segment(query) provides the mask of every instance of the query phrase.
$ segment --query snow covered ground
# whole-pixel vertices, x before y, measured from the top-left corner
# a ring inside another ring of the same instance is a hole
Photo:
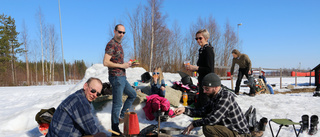
[[[42,86],[14,87],[0,87],[0,137],[40,137],[41,135],[37,128],[37,124],[35,120],[35,115],[43,108],[57,107],[66,97],[82,87],[85,81],[90,77],[95,77],[99,78],[104,82],[108,82],[108,69],[101,64],[96,64],[87,69],[85,76],[78,84],[72,85]],[[320,97],[312,97],[313,93],[296,93],[294,94],[279,94],[273,95],[267,94],[259,95],[252,97],[241,95],[236,98],[238,103],[244,113],[252,104],[257,110],[257,120],[263,117],[267,117],[268,119],[287,118],[297,122],[301,121],[301,116],[305,114],[310,115],[316,115],[320,116]],[[96,118],[101,130],[109,135],[112,134],[106,130],[111,129],[111,102],[102,109],[102,110],[95,113]],[[190,124],[193,119],[185,115],[180,115],[165,122],[161,123],[161,127],[173,127],[182,129]],[[127,77],[129,82],[133,84],[136,81],[140,81],[140,76],[146,71],[142,68],[137,67],[127,69]],[[140,130],[151,124],[157,124],[157,121],[147,121],[142,109],[144,105],[143,103],[135,107],[135,111],[138,115],[140,124]],[[164,73],[165,80],[168,86],[172,86],[172,82],[176,81],[180,81],[181,78],[178,73]],[[291,137],[295,135],[292,127],[283,127],[279,135],[281,137]],[[302,86],[309,84],[309,77],[298,77],[298,88],[314,88],[314,86]],[[275,89],[281,92],[287,91],[287,89],[280,89],[280,78],[267,78],[268,83],[276,85]],[[288,85],[294,85],[295,81],[294,77],[282,78],[282,86],[285,87]],[[196,128],[190,133],[196,136],[203,136],[201,128]],[[267,125],[264,137],[272,137],[269,126]],[[222,83],[226,86],[231,87],[230,80],[223,80]],[[241,87],[239,92],[249,92],[249,88]],[[272,124],[274,133],[276,132],[279,126],[275,124]],[[140,82],[138,87],[143,87],[148,85]],[[306,133],[299,135],[302,137],[309,137]],[[194,78],[192,78],[194,84],[198,81]],[[312,78],[310,83],[314,84],[314,78]],[[320,132],[312,137],[320,136]],[[120,129],[123,129],[123,124],[120,124]]]

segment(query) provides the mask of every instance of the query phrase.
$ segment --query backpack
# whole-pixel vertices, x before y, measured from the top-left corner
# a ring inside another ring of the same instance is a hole
[[[244,115],[248,123],[248,127],[250,131],[250,132],[255,130],[256,126],[257,128],[256,113],[256,109],[252,107],[252,104],[247,111],[246,111]]]
[[[55,113],[55,109],[53,106],[52,108],[46,109],[42,109],[36,114],[35,119],[36,120],[38,124],[42,124],[45,123],[50,124],[51,121],[53,117],[54,111]]]
[[[112,86],[110,82],[105,82],[104,84],[103,82],[103,87],[101,92],[103,96],[104,95],[112,95]]]
[[[186,76],[181,78],[181,83],[182,81],[183,85],[193,85],[193,83],[191,77],[192,76],[187,75],[189,76]]]
[[[151,74],[150,76],[149,72],[146,72],[142,74],[141,77],[141,81],[144,83],[149,83],[151,79]]]

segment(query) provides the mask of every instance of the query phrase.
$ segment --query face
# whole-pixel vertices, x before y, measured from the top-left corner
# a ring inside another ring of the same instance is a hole
[[[117,30],[114,30],[114,34],[115,34],[114,38],[118,41],[121,41],[125,34],[124,35],[125,31],[125,27],[120,25],[117,27]]]
[[[97,94],[101,94],[102,87],[101,83],[96,80],[93,80],[89,83],[91,84],[85,83],[84,85],[85,95],[89,102],[92,102],[93,101],[98,97]],[[94,93],[90,92],[93,90],[97,91]]]
[[[208,96],[212,96],[217,94],[220,89],[220,87],[213,87],[203,86],[203,92]]]
[[[158,69],[155,69],[153,73],[152,73],[154,78],[159,78],[160,73],[159,73]]]
[[[206,44],[208,43],[208,41],[207,43],[208,39],[205,39],[201,33],[198,33],[196,36],[196,40],[198,44],[202,47]]]
[[[233,58],[237,58],[238,56],[234,53],[232,53]]]

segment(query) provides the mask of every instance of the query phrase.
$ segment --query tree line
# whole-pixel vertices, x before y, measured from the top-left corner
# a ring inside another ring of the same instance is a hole
[[[168,15],[162,13],[161,11],[163,0],[148,0],[146,5],[138,5],[134,10],[127,13],[125,19],[117,22],[110,23],[110,37],[113,37],[113,30],[115,25],[119,23],[124,24],[126,28],[132,32],[132,36],[127,35],[123,40],[122,44],[125,50],[129,51],[130,58],[139,60],[140,66],[150,72],[153,67],[160,66],[164,72],[173,72],[182,71],[186,72],[183,62],[189,60],[192,64],[196,64],[199,46],[195,39],[196,32],[201,29],[207,29],[210,34],[209,42],[214,47],[215,61],[215,66],[223,66],[221,67],[216,67],[215,72],[221,76],[225,76],[232,62],[231,50],[236,49],[240,49],[239,45],[240,41],[234,29],[227,20],[225,24],[220,27],[213,16],[205,17],[200,17],[193,23],[189,27],[188,31],[182,31],[178,22],[174,22],[170,28],[167,22]],[[0,16],[0,85],[28,85],[49,84],[55,81],[63,81],[62,70],[59,48],[57,45],[58,37],[53,24],[46,23],[40,7],[36,12],[36,17],[38,29],[38,39],[33,41],[29,39],[27,27],[24,22],[22,25],[22,32],[16,32],[15,20],[11,17],[3,14]],[[83,60],[66,64],[66,75],[67,79],[81,79],[85,73],[86,67]],[[24,56],[24,61],[18,60],[18,54]],[[132,37],[133,44],[130,44],[128,37]]]
[[[28,31],[25,23],[23,21],[22,28],[22,32],[17,32],[14,18],[10,16],[4,14],[0,15],[0,86],[30,85],[48,85],[53,84],[54,81],[64,81],[63,66],[62,61],[59,57],[60,54],[58,44],[57,45],[58,36],[56,33],[54,25],[44,23],[44,18],[41,12],[41,8],[39,8],[36,17],[39,23],[39,40],[30,41]],[[83,60],[76,60],[71,63],[65,63],[66,75],[66,80],[73,79],[82,79],[84,75],[87,68]],[[24,61],[18,59],[19,55],[24,57]]]
[[[142,67],[149,71],[156,66],[161,66],[164,72],[170,72],[185,71],[183,65],[184,61],[189,60],[194,64],[196,64],[198,53],[198,49],[200,48],[195,39],[196,32],[201,29],[206,29],[210,32],[210,37],[209,41],[214,49],[216,66],[231,66],[231,51],[236,48],[239,48],[237,44],[239,40],[232,26],[227,21],[224,27],[224,32],[221,31],[214,17],[211,16],[202,18],[200,16],[194,24],[191,24],[189,30],[186,35],[182,35],[184,31],[182,31],[176,20],[170,29],[166,23],[167,15],[165,15],[161,12],[162,0],[148,0],[147,5],[140,5],[133,11],[127,14],[127,21],[129,25],[126,26],[132,31],[134,53],[131,58],[134,58],[139,60]],[[215,72],[221,75],[226,75],[226,69],[221,69],[217,68]]]
[[[164,15],[161,11],[163,0],[148,0],[146,5],[140,5],[133,11],[127,13],[125,24],[122,20],[118,21],[131,30],[133,39],[133,45],[129,45],[128,38],[124,38],[122,44],[125,50],[133,47],[133,53],[130,53],[130,58],[138,59],[141,65],[140,66],[150,72],[153,67],[160,66],[164,72],[173,72],[182,71],[186,72],[183,65],[183,61],[190,60],[194,64],[196,64],[199,46],[195,40],[195,33],[201,29],[206,29],[210,32],[210,37],[209,41],[214,49],[216,66],[230,66],[231,62],[231,50],[238,47],[238,39],[232,26],[227,21],[222,32],[213,16],[203,18],[199,17],[195,23],[191,24],[187,33],[183,33],[177,21],[175,21],[170,29],[167,23],[167,19],[168,15]],[[59,55],[57,43],[58,37],[54,29],[54,25],[46,23],[40,7],[36,14],[36,18],[38,26],[38,39],[31,42],[28,36],[28,31],[26,26],[23,22],[23,30],[21,33],[20,43],[17,37],[19,33],[15,31],[15,24],[13,19],[4,15],[0,16],[2,21],[12,21],[9,25],[2,23],[1,26],[10,26],[11,31],[4,33],[8,38],[1,37],[1,40],[6,41],[6,49],[15,49],[15,51],[8,50],[5,56],[0,57],[7,60],[1,64],[1,73],[7,74],[2,79],[11,79],[10,85],[16,85],[17,78],[16,69],[18,65],[16,62],[16,54],[25,54],[25,68],[24,73],[27,85],[33,84],[30,81],[33,76],[33,82],[40,81],[42,84],[49,83],[56,80],[60,80],[61,76],[55,76],[55,73],[62,73],[62,71],[57,72],[56,60]],[[216,72],[220,75],[226,75],[227,68],[220,69],[216,67]],[[113,37],[113,28],[118,23],[110,24],[110,36]],[[29,60],[32,60],[34,68],[35,71],[30,70]],[[6,73],[10,70],[12,74]],[[35,76],[39,80],[34,80]],[[84,74],[76,74],[81,76]]]

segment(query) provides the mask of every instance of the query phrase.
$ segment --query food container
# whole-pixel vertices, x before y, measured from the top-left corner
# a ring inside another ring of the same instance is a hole
[[[165,127],[159,130],[161,131],[159,132],[164,133],[170,135],[178,135],[182,133],[182,130],[177,128],[167,127]]]

